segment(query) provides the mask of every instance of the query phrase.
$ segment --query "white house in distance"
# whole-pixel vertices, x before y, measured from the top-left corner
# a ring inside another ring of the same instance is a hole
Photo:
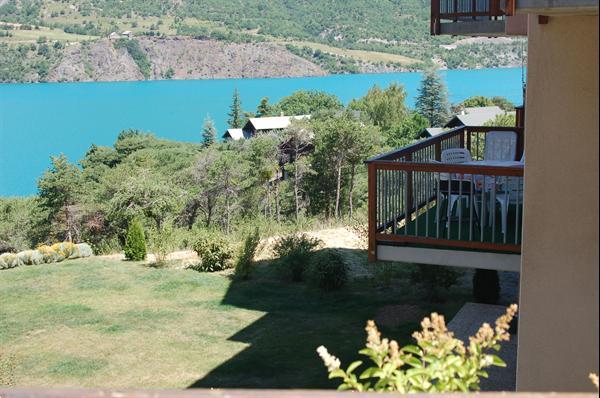
[[[250,118],[242,129],[228,129],[223,136],[224,139],[229,140],[237,140],[251,138],[257,134],[272,131],[282,130],[286,128],[291,124],[293,120],[298,120],[309,119],[311,115],[300,115],[296,116],[284,116],[270,117]]]

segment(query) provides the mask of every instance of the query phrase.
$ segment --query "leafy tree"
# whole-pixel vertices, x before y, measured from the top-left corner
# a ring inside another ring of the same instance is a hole
[[[462,101],[461,105],[466,108],[469,107],[481,107],[492,106],[493,104],[490,98],[483,96],[472,96]]]
[[[289,116],[296,115],[316,114],[321,112],[334,111],[338,111],[342,109],[343,105],[339,99],[334,95],[319,91],[310,91],[300,90],[293,93],[292,95],[282,98],[277,105],[277,109],[281,111],[284,114]]]
[[[429,122],[430,126],[434,127],[443,125],[448,121],[450,113],[446,88],[442,80],[435,70],[429,68],[424,74],[418,93],[416,104],[416,108],[417,112],[426,118]]]
[[[500,114],[496,116],[493,120],[488,121],[484,123],[484,126],[504,126],[511,127],[516,125],[516,117],[514,114],[504,113],[505,114]]]
[[[286,167],[292,179],[295,215],[296,221],[299,221],[301,209],[304,207],[303,199],[304,193],[303,185],[305,176],[313,172],[307,159],[307,156],[313,145],[312,143],[314,134],[307,123],[303,121],[294,121],[285,131],[284,152],[286,156],[286,161],[290,162]]]
[[[246,156],[249,163],[249,168],[248,172],[250,179],[250,188],[246,191],[245,200],[247,204],[243,208],[251,208],[259,204],[262,208],[265,217],[270,217],[274,215],[278,221],[281,215],[280,206],[280,182],[278,176],[280,169],[279,161],[280,159],[279,147],[281,142],[281,137],[274,133],[272,134],[262,134],[250,140],[247,150],[248,152]]]
[[[269,98],[267,97],[263,97],[265,98],[262,98],[257,108],[257,110],[255,116],[258,117],[272,116],[275,112],[274,107],[270,104],[269,103]]]
[[[403,86],[393,82],[388,88],[382,89],[376,85],[371,88],[365,96],[358,100],[352,101],[349,106],[352,109],[364,112],[369,121],[383,130],[386,131],[395,125],[399,125],[408,114],[408,110],[405,104],[406,97],[406,93]]]
[[[384,133],[387,145],[391,147],[402,147],[410,144],[418,138],[418,133],[429,126],[429,121],[423,116],[416,112],[412,112],[398,124],[393,126]]]
[[[490,99],[492,104],[497,106],[504,110],[505,111],[514,111],[515,107],[515,104],[506,98],[501,96],[495,96]]]
[[[228,114],[229,118],[228,120],[228,124],[230,128],[241,128],[243,121],[243,113],[242,109],[241,100],[237,87],[234,91],[232,99],[232,103],[230,107],[230,111]]]
[[[214,144],[216,141],[217,132],[213,120],[207,114],[204,121],[202,137],[202,144],[204,147],[208,147]]]
[[[142,224],[136,217],[129,224],[127,231],[124,250],[126,259],[132,261],[141,261],[145,259],[147,254],[145,236]]]
[[[47,222],[46,227],[50,226],[55,235],[68,241],[72,241],[74,238],[78,240],[80,235],[80,231],[76,223],[79,210],[76,205],[80,187],[81,179],[81,170],[74,165],[69,163],[67,157],[62,154],[60,156],[51,156],[51,166],[38,181],[38,200],[39,206],[46,214],[45,221]]]

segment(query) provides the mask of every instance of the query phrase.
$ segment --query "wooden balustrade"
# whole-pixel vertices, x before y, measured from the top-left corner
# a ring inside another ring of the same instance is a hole
[[[430,29],[431,35],[440,35],[441,20],[447,20],[455,22],[459,21],[483,19],[494,20],[504,17],[505,13],[502,7],[501,0],[431,0],[431,10]]]
[[[441,134],[415,143],[409,146],[368,159],[369,197],[369,259],[376,260],[376,244],[414,244],[472,249],[503,252],[520,252],[522,207],[523,166],[508,167],[452,164],[439,163],[442,151],[451,148],[465,148],[469,150],[474,160],[482,160],[485,149],[485,135],[491,131],[514,131],[517,135],[516,160],[521,158],[524,145],[524,129],[517,127],[468,127],[462,126]],[[447,206],[451,197],[460,197],[457,210],[458,222],[449,217],[443,217],[442,203]],[[505,211],[500,217],[496,216],[496,201],[502,205],[503,201],[513,205],[500,208]],[[463,214],[463,200],[467,202],[468,215]],[[509,218],[508,208],[514,209]]]

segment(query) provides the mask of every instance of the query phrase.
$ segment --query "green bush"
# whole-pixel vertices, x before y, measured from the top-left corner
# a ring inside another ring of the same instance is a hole
[[[138,219],[133,219],[129,224],[127,231],[124,251],[126,259],[132,261],[141,261],[146,258],[147,252],[144,229],[141,223]]]
[[[150,249],[155,258],[155,265],[162,266],[166,264],[168,255],[174,251],[178,246],[175,231],[171,223],[165,223],[160,230],[153,229],[150,234]]]
[[[79,257],[79,253],[76,245],[71,242],[60,242],[52,245],[51,247],[53,250],[66,259],[73,259]]]
[[[79,253],[79,256],[82,258],[93,256],[93,251],[90,245],[86,243],[80,243],[76,245]]]
[[[0,268],[3,269],[8,269],[17,267],[23,265],[22,261],[16,254],[12,253],[5,253],[1,255],[0,256]]]
[[[253,233],[250,234],[245,238],[244,243],[238,255],[237,260],[235,264],[235,272],[236,276],[240,278],[245,280],[249,279],[252,268],[254,264],[254,257],[256,253],[258,246],[260,242],[260,237],[258,228],[256,228]]]
[[[214,272],[223,270],[231,267],[230,261],[233,256],[233,252],[227,240],[220,236],[215,234],[204,234],[193,244],[193,249],[198,255],[200,259],[199,263],[190,265],[188,268],[202,272]]]
[[[17,253],[17,256],[21,262],[25,265],[38,265],[44,262],[44,259],[41,253],[37,250],[27,250]]]
[[[323,243],[319,240],[308,236],[306,234],[300,233],[279,238],[275,243],[273,249],[275,253],[279,258],[280,267],[290,276],[293,281],[303,281],[304,274],[309,265],[314,251]]]
[[[46,245],[41,245],[37,250],[42,254],[44,262],[47,263],[51,263],[63,261],[65,257],[57,252],[51,247]]]
[[[474,299],[477,303],[492,304],[496,304],[500,297],[500,285],[498,272],[494,270],[476,269],[473,279],[473,293]]]
[[[422,264],[417,264],[415,271],[411,273],[411,281],[421,286],[425,291],[428,300],[437,301],[442,301],[442,296],[441,291],[446,290],[456,283],[462,274],[462,272],[451,267]]]
[[[344,286],[347,281],[347,267],[341,254],[335,250],[329,249],[316,254],[310,268],[310,278],[319,288],[326,290],[337,290]]]

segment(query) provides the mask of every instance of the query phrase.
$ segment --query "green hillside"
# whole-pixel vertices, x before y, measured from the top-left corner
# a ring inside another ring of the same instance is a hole
[[[494,43],[466,43],[451,49],[441,46],[456,42],[460,38],[444,37],[430,37],[429,32],[429,0],[349,0],[345,1],[329,0],[140,0],[0,0],[0,45],[16,46],[35,43],[38,37],[46,37],[50,40],[77,41],[77,34],[84,40],[105,37],[111,32],[131,31],[137,36],[163,37],[176,35],[215,39],[230,42],[274,41],[288,45],[288,50],[324,67],[331,73],[358,71],[355,67],[339,67],[340,59],[362,62],[376,62],[414,68],[421,62],[434,61],[449,68],[461,68],[513,66],[519,63],[522,47],[519,40]],[[406,62],[389,61],[378,53],[394,54]],[[10,50],[6,47],[0,47],[0,74],[3,54]],[[340,50],[356,50],[351,54]],[[61,37],[60,32],[70,35]],[[332,62],[331,55],[338,61]]]

